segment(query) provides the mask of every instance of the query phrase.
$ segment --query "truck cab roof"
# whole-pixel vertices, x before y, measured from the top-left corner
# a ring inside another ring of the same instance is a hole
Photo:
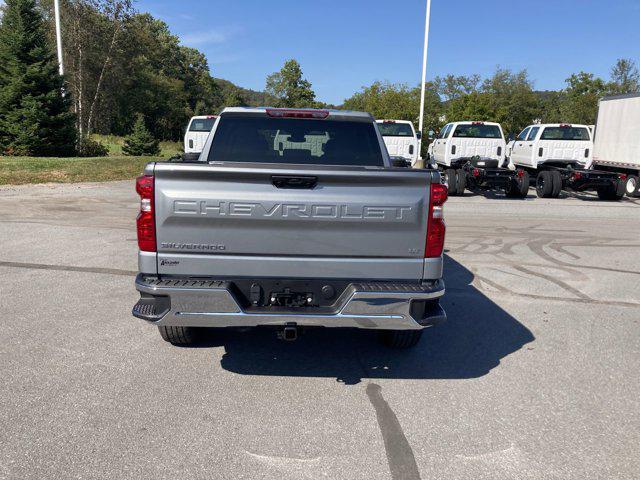
[[[450,122],[451,125],[486,125],[499,126],[500,128],[500,124],[495,122],[479,121],[474,121],[468,120],[466,121]]]
[[[302,109],[267,107],[225,107],[221,113],[223,115],[231,113],[236,114],[263,114],[276,117],[309,118],[315,118],[319,119],[326,118],[334,120],[369,121],[373,123],[374,119],[370,113],[358,111],[331,109],[312,109],[306,108]]]

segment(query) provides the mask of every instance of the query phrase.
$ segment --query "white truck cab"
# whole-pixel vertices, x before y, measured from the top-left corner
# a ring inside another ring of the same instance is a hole
[[[415,131],[412,121],[398,120],[377,120],[378,128],[383,139],[388,152],[391,157],[401,157],[411,162],[414,166],[420,157],[419,144],[420,134]]]
[[[498,123],[475,121],[452,122],[444,126],[437,137],[430,146],[429,150],[431,163],[435,163],[442,167],[459,167],[470,161],[482,167],[493,164],[497,167],[503,164],[506,150],[506,144],[502,128]]]
[[[529,125],[519,134],[517,138],[509,143],[507,150],[507,155],[513,165],[537,169],[539,164],[548,163],[559,165],[566,165],[589,166],[592,160],[593,150],[593,144],[591,131],[588,125],[553,124]]]
[[[205,116],[195,116],[190,119],[184,139],[184,153],[198,153],[202,152],[203,148],[216,120],[217,116],[213,115],[209,115]]]

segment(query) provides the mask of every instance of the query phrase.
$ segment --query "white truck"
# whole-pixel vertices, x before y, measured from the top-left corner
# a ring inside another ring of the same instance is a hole
[[[504,168],[506,144],[502,128],[498,123],[477,121],[463,121],[446,124],[429,147],[429,162],[443,172],[451,196],[462,195],[467,188],[474,191],[499,189],[504,190],[508,197],[525,198],[529,187],[529,175],[522,169]]]
[[[199,154],[203,149],[206,141],[214,125],[217,116],[213,115],[208,115],[204,116],[195,116],[190,119],[184,139],[184,152],[187,154]]]
[[[587,125],[556,124],[537,124],[526,127],[507,147],[507,155],[511,164],[518,168],[526,169],[536,180],[536,192],[540,198],[557,198],[562,190],[581,192],[595,190],[601,200],[618,200],[624,196],[624,186],[626,175],[622,176],[615,173],[590,169],[594,147],[590,130]]]
[[[603,98],[599,104],[597,123],[595,130],[594,149],[592,165],[600,170],[609,171],[627,175],[625,185],[625,192],[630,197],[640,197],[640,96],[639,94]]]
[[[376,120],[378,127],[381,134],[390,157],[402,158],[415,165],[419,158],[419,141],[421,137],[421,133],[415,131],[412,121],[398,120]]]

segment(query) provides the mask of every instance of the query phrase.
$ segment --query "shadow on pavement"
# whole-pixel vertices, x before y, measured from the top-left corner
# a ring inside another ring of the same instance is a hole
[[[481,377],[500,364],[501,360],[535,339],[531,332],[472,285],[473,274],[451,258],[445,257],[445,278],[448,290],[442,303],[449,317],[445,324],[426,330],[420,344],[412,350],[392,350],[379,343],[377,332],[340,329],[309,329],[294,343],[279,341],[272,329],[254,329],[247,332],[231,331],[219,334],[199,347],[223,346],[226,351],[220,363],[225,370],[246,375],[324,377],[333,377],[346,384],[357,384],[364,378],[425,379],[460,379]]]

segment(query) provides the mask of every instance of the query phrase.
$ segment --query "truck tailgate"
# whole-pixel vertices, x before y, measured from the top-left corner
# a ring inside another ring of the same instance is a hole
[[[376,279],[418,279],[423,277],[428,194],[432,173],[427,171],[359,168],[258,165],[224,166],[158,163],[155,167],[155,200],[159,274],[220,276]]]

